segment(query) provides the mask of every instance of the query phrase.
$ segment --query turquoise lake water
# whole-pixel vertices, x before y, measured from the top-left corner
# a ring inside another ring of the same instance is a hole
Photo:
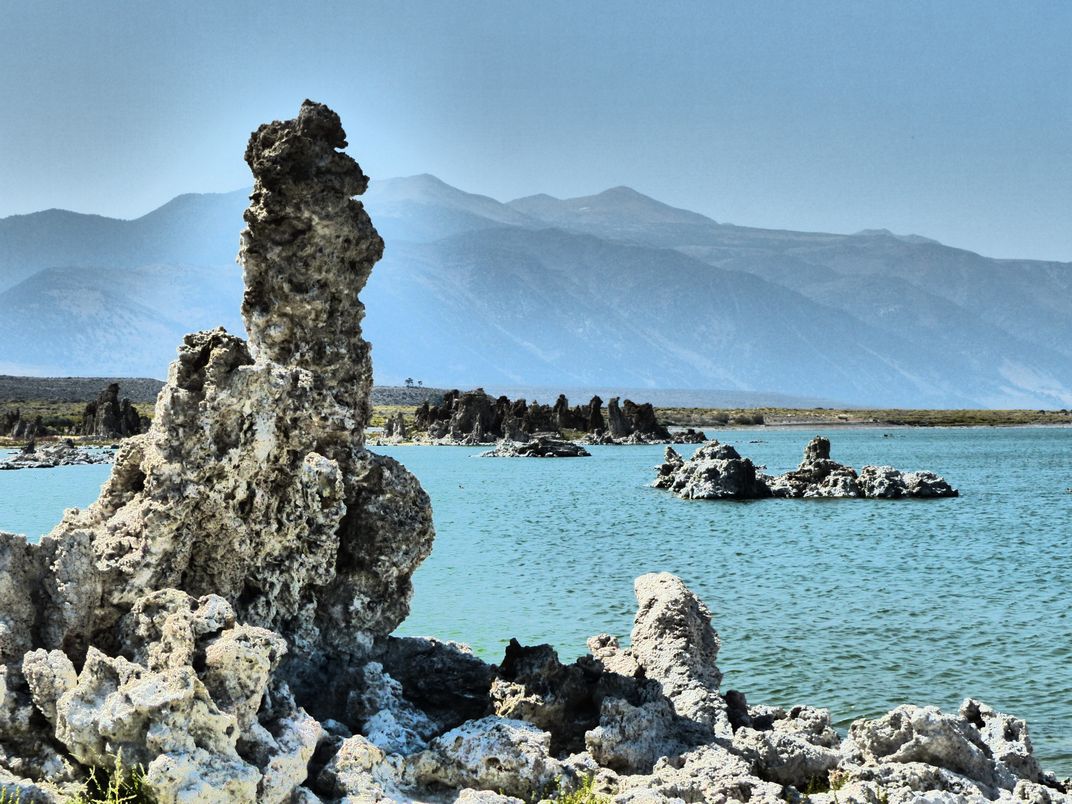
[[[510,636],[528,644],[551,642],[567,661],[584,652],[586,637],[604,630],[627,638],[635,608],[631,581],[641,573],[666,570],[680,575],[710,606],[723,643],[719,658],[726,688],[742,690],[751,702],[828,706],[840,725],[909,702],[955,709],[966,695],[1027,719],[1043,766],[1072,775],[1072,493],[1072,429],[915,429],[830,431],[835,459],[857,466],[884,462],[904,469],[933,468],[961,490],[960,498],[933,501],[771,500],[745,503],[684,501],[648,487],[663,447],[593,447],[591,459],[476,459],[477,448],[415,447],[377,448],[405,463],[422,482],[433,500],[437,533],[433,554],[416,573],[412,614],[398,632],[465,641],[487,660],[496,661]],[[91,503],[110,467],[88,466],[0,473],[0,528],[35,535],[52,528],[64,507]],[[794,467],[811,432],[758,430],[714,433],[775,474]]]

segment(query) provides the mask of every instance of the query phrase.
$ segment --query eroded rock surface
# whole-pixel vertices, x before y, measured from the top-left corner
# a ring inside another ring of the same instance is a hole
[[[667,489],[684,499],[722,499],[745,500],[768,498],[860,498],[885,499],[956,497],[959,492],[942,478],[930,471],[904,472],[888,466],[864,466],[859,474],[851,467],[837,462],[830,457],[830,441],[818,435],[806,445],[803,458],[797,469],[775,477],[769,477],[758,471],[749,458],[744,458],[731,446],[712,441],[699,448],[687,461],[669,447],[663,463],[656,468],[657,476],[652,486]]]
[[[650,403],[636,404],[629,400],[620,405],[617,396],[608,401],[608,416],[605,420],[602,411],[603,400],[596,395],[585,405],[570,406],[566,396],[561,394],[553,405],[510,399],[505,396],[493,398],[480,387],[469,392],[449,391],[439,404],[422,403],[415,414],[415,427],[425,432],[417,438],[423,442],[444,445],[472,445],[499,441],[526,442],[543,437],[560,438],[582,434],[580,440],[587,444],[699,443],[704,435],[692,429],[673,435],[657,421],[654,408]]]
[[[758,499],[770,496],[770,491],[762,475],[748,458],[742,458],[735,448],[727,444],[722,444],[715,440],[703,444],[687,462],[671,447],[667,447],[663,464],[657,468],[658,475],[653,484],[656,488],[664,488],[685,499],[730,499],[737,500]]]
[[[256,179],[240,253],[247,283],[243,309],[249,344],[221,330],[187,335],[158,400],[152,428],[124,444],[97,503],[72,512],[36,547],[8,538],[8,590],[23,643],[4,656],[14,692],[25,682],[19,648],[42,650],[54,659],[29,663],[43,721],[54,711],[56,736],[81,768],[108,764],[120,746],[128,746],[150,771],[150,783],[163,800],[188,788],[194,775],[229,780],[231,800],[278,797],[281,776],[312,750],[301,703],[320,716],[344,700],[378,636],[390,633],[407,614],[411,573],[432,548],[430,503],[417,481],[397,462],[364,450],[371,372],[369,346],[361,337],[362,306],[357,296],[384,247],[356,195],[368,184],[359,166],[341,150],[347,143],[337,115],[323,105],[306,102],[297,119],[265,125],[252,135],[246,157]],[[215,600],[217,610],[228,610],[228,628],[202,649],[196,616],[176,612],[154,614],[167,624],[154,638],[129,624],[163,595]],[[77,685],[54,701],[52,693],[70,680],[57,650],[79,669]],[[17,729],[2,729],[0,744],[25,742]],[[292,732],[263,726],[267,711],[271,723],[289,723]],[[160,735],[169,729],[184,753]]]

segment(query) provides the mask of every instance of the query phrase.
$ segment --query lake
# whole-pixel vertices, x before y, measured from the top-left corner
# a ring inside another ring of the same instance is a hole
[[[1067,776],[1072,771],[1072,493],[1072,428],[940,429],[830,430],[834,458],[860,468],[865,462],[936,471],[961,490],[961,498],[929,501],[777,500],[746,502],[684,501],[648,487],[663,447],[591,447],[591,459],[475,459],[481,448],[376,447],[403,462],[422,481],[434,504],[437,535],[433,554],[416,573],[412,614],[397,633],[462,640],[488,661],[498,660],[510,636],[525,644],[552,643],[566,662],[585,651],[585,638],[603,630],[627,638],[635,608],[631,581],[641,573],[666,570],[679,575],[709,604],[722,641],[723,688],[742,690],[752,703],[828,706],[839,725],[909,702],[955,710],[966,695],[1027,719],[1042,765]],[[91,503],[110,467],[87,466],[0,473],[0,528],[37,535],[52,528],[64,507]],[[713,433],[775,474],[795,467],[812,431],[754,429]]]

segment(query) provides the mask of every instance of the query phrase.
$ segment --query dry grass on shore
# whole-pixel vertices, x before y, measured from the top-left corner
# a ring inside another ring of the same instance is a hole
[[[665,424],[692,427],[721,427],[753,424],[746,419],[761,416],[763,425],[772,426],[805,426],[812,425],[835,426],[891,426],[942,427],[1059,425],[1072,425],[1072,411],[1016,410],[1001,410],[871,409],[830,409],[824,408],[802,409],[777,408],[738,409],[673,408],[658,408],[658,419]]]

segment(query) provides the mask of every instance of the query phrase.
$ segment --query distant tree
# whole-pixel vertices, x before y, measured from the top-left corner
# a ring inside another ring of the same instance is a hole
[[[417,382],[417,386],[423,388],[423,380],[418,380]]]
[[[406,378],[404,382],[405,382],[405,386],[408,388],[412,388],[414,386],[414,382],[413,378]]]

